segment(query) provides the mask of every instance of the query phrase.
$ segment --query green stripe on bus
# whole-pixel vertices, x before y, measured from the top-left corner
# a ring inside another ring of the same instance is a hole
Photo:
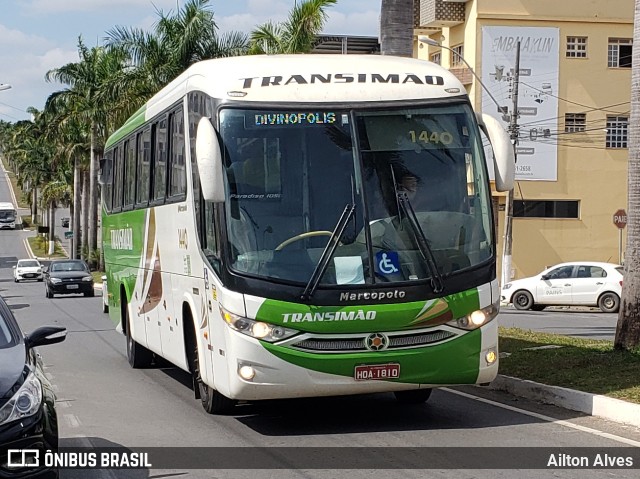
[[[426,327],[462,317],[480,308],[478,292],[476,288],[434,300],[387,304],[377,304],[338,306],[319,306],[266,299],[256,314],[257,320],[280,325],[307,332],[330,333],[381,332]]]

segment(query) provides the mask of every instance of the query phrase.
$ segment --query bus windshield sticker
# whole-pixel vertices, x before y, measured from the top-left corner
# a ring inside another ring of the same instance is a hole
[[[392,275],[400,273],[400,266],[398,253],[394,251],[378,251],[375,256],[375,263],[376,273],[385,276]]]
[[[365,282],[363,265],[361,256],[351,256],[347,257],[335,257],[334,260],[336,275],[336,284],[364,284]]]

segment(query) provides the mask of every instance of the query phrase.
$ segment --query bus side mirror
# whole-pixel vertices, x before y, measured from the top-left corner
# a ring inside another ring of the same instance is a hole
[[[201,186],[201,190],[204,200],[209,202],[220,203],[225,201],[222,158],[221,151],[216,132],[208,117],[204,117],[199,120],[197,129],[196,144],[196,157]]]
[[[112,168],[112,160],[109,158],[102,158],[100,161],[100,168],[98,174],[98,183],[101,185],[110,184],[112,180],[111,176]]]
[[[480,127],[489,139],[491,143],[494,155],[493,159],[495,175],[495,185],[497,191],[508,191],[513,189],[515,174],[515,164],[514,147],[507,132],[498,120],[486,114],[478,115],[477,116]]]

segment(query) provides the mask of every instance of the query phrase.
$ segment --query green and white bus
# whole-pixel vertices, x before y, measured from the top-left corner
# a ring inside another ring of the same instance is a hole
[[[463,85],[449,71],[424,60],[370,55],[242,56],[204,61],[190,67],[146,103],[107,142],[100,173],[103,195],[102,227],[109,315],[126,336],[128,361],[135,368],[151,366],[156,354],[192,374],[196,395],[210,414],[229,410],[236,401],[385,392],[394,392],[399,401],[424,402],[434,386],[489,383],[498,369],[497,315],[500,297],[496,277],[496,244],[489,178],[479,125],[492,143],[496,189],[509,190],[514,182],[513,145],[497,120],[474,113]]]

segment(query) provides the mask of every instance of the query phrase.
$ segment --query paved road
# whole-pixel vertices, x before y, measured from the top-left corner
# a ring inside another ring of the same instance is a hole
[[[498,317],[500,326],[513,327],[548,333],[561,334],[586,339],[602,339],[614,341],[618,316],[617,313],[604,313],[594,308],[548,308],[540,312],[528,311],[519,311],[510,306],[503,306]]]
[[[329,446],[342,448],[355,446],[370,447],[430,446],[455,447],[469,446],[572,447],[640,446],[640,431],[556,408],[537,404],[501,393],[474,387],[436,390],[427,406],[406,407],[398,405],[388,393],[347,398],[304,399],[239,405],[234,416],[208,416],[193,397],[188,375],[170,367],[132,371],[126,360],[124,339],[100,310],[100,299],[71,296],[46,300],[42,283],[13,283],[10,278],[12,264],[24,254],[12,231],[0,232],[0,293],[5,297],[25,330],[30,331],[43,324],[56,324],[68,327],[68,338],[64,343],[41,348],[47,371],[57,389],[62,444],[85,446],[120,445],[128,447],[217,446],[242,447],[260,446],[297,447]],[[273,471],[195,470],[181,469],[168,471],[63,471],[63,478],[220,477],[273,477]],[[435,477],[458,478],[533,477],[525,471],[446,471],[432,472]],[[535,477],[597,478],[603,473],[580,470],[535,471]],[[329,477],[312,470],[300,471],[278,471],[278,477]],[[367,477],[374,471],[335,471],[330,477]],[[387,471],[389,477],[426,477],[416,471]],[[635,478],[638,471],[616,470],[615,477]]]

